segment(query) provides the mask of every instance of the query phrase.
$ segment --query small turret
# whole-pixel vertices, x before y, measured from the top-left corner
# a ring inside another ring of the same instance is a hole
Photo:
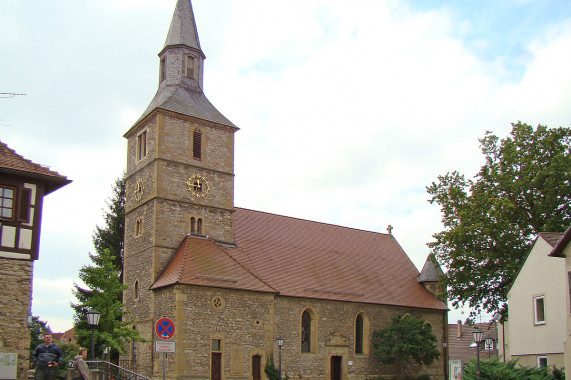
[[[432,294],[445,303],[447,302],[447,298],[445,286],[441,285],[441,280],[444,275],[442,270],[436,260],[432,255],[429,255],[426,261],[420,274],[418,275],[417,280],[420,283]]]

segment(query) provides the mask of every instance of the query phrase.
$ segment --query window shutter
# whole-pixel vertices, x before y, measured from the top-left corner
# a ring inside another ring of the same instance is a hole
[[[23,223],[30,223],[30,217],[31,195],[31,189],[27,188],[21,188],[20,191],[19,207],[18,214],[18,220]]]
[[[201,159],[202,141],[202,134],[199,130],[195,130],[193,134],[193,158],[197,159]]]

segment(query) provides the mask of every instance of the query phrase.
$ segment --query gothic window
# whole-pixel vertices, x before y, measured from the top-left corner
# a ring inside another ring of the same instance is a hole
[[[161,82],[166,79],[166,57],[163,57],[160,61],[160,82]]]
[[[134,287],[134,299],[137,300],[139,299],[139,284],[138,279],[136,282],[135,280]]]
[[[363,318],[362,314],[359,314],[356,319],[355,324],[355,354],[363,354],[363,337],[364,339],[363,333],[364,331]]]
[[[16,193],[15,188],[4,186],[0,186],[0,218],[10,219],[10,220],[14,219],[14,213],[15,199]]]
[[[137,148],[136,146],[137,152],[137,160],[140,160],[147,156],[147,132],[146,130],[137,136]]]
[[[185,60],[185,76],[188,78],[195,79],[195,60],[193,56],[191,55],[186,55]]]
[[[191,234],[198,235],[203,235],[203,223],[202,218],[191,217],[190,224],[190,229]]]
[[[305,310],[302,314],[301,321],[301,353],[308,353],[313,352],[312,342],[315,340],[314,331],[315,330],[314,325],[314,319],[312,315],[309,310]]]
[[[141,236],[142,234],[142,218],[139,218],[138,220],[137,218],[135,231],[135,236]]]
[[[201,159],[202,157],[202,133],[200,129],[196,129],[193,133],[193,158],[196,159]]]

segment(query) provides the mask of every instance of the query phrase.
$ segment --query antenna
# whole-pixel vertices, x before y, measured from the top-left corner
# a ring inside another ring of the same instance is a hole
[[[0,98],[12,98],[16,96],[26,96],[26,94],[20,93],[15,93],[7,92],[5,93],[0,93]]]

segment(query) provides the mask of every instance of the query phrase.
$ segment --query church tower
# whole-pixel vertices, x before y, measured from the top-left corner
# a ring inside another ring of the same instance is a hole
[[[144,338],[152,338],[153,295],[150,288],[186,235],[205,236],[224,244],[232,245],[234,241],[234,133],[239,129],[212,105],[203,93],[204,55],[200,45],[192,7],[190,0],[178,0],[164,47],[159,54],[158,89],[148,108],[124,136],[128,141],[124,261],[124,283],[129,286],[124,295],[125,303],[132,313],[129,317],[135,320],[134,328],[140,329]]]

